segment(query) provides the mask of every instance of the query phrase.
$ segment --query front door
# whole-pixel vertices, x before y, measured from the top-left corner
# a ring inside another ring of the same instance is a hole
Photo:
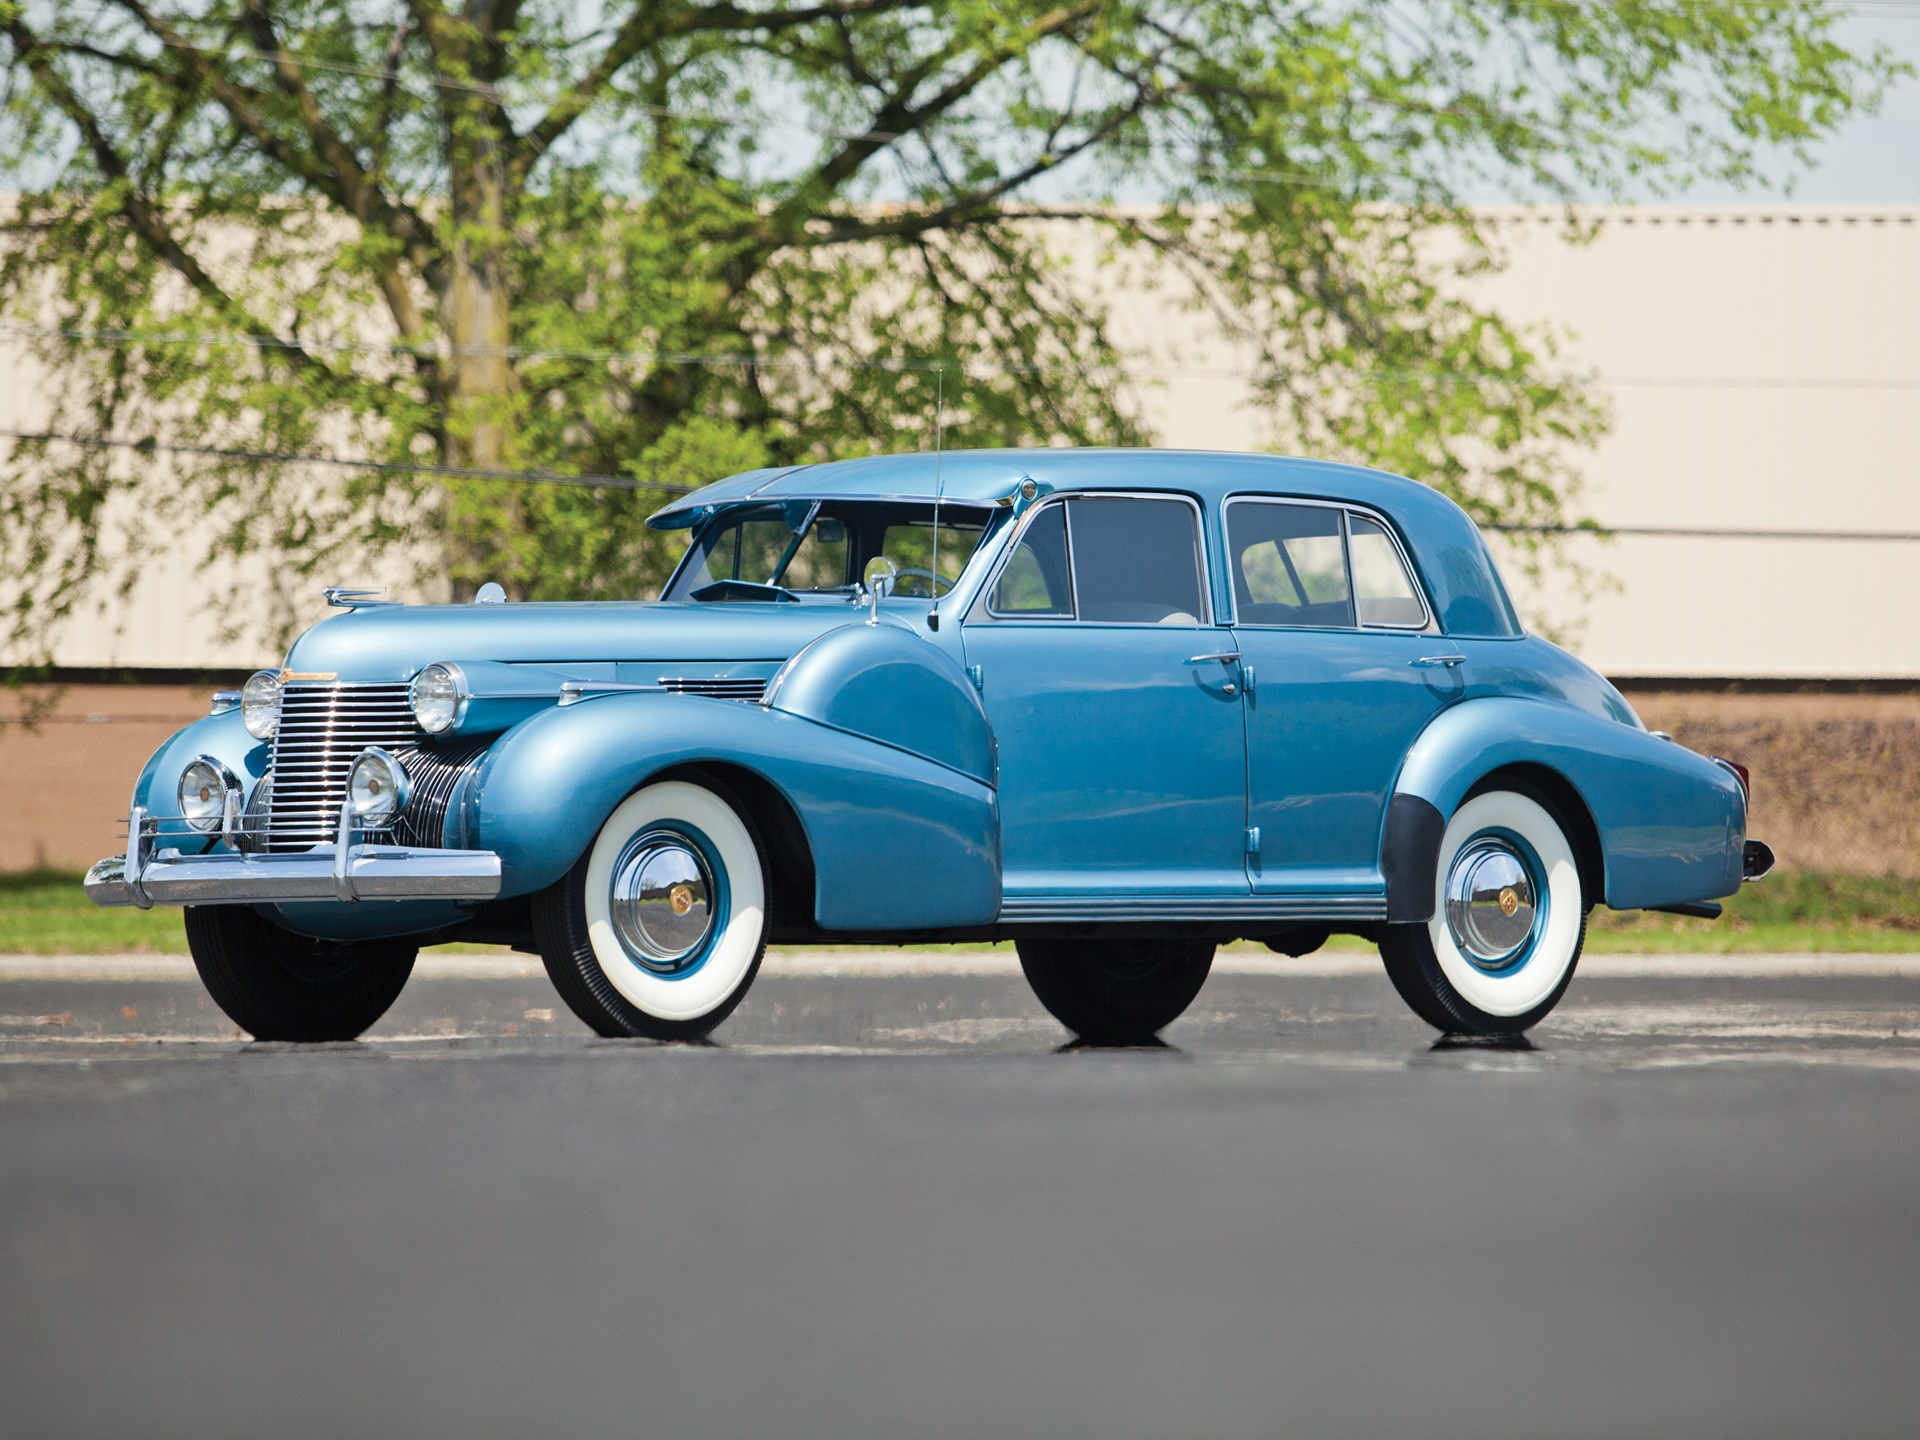
[[[1364,513],[1333,505],[1236,499],[1226,506],[1228,558],[1236,600],[1235,645],[1252,673],[1247,705],[1249,825],[1259,829],[1259,844],[1247,863],[1255,892],[1345,896],[1380,893],[1380,844],[1390,790],[1407,750],[1432,718],[1463,691],[1459,652],[1431,625],[1429,609],[1395,538],[1381,521]]]
[[[1021,537],[998,576],[973,607],[962,633],[997,740],[1006,915],[1102,918],[1164,909],[1169,898],[1249,894],[1245,866],[1245,733],[1237,668],[1212,658],[1232,650],[1232,636],[1210,613],[1198,506],[1182,495],[1087,495],[1049,501],[1025,520]]]

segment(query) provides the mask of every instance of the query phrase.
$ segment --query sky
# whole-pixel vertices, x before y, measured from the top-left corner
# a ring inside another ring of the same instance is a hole
[[[1840,204],[1920,204],[1920,78],[1908,77],[1889,93],[1878,116],[1853,120],[1815,153],[1815,169],[1800,176],[1790,195],[1802,203]],[[1889,15],[1848,20],[1841,28],[1841,38],[1851,46],[1863,49],[1880,42],[1920,71],[1920,5]],[[1761,199],[1778,192],[1743,191],[1725,186],[1698,186],[1684,198],[1695,203],[1711,203]]]

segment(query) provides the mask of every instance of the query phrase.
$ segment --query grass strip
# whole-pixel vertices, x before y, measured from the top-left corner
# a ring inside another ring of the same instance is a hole
[[[1645,912],[1594,911],[1586,948],[1595,953],[1920,952],[1920,880],[1792,871],[1772,876],[1728,899],[1724,917],[1713,922]],[[35,871],[0,876],[0,954],[52,954],[186,953],[185,936],[179,907],[99,909],[86,898],[77,872]],[[1337,948],[1369,949],[1364,941],[1336,936]]]

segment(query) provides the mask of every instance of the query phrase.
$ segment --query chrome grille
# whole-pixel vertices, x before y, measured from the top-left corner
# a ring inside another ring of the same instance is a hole
[[[443,845],[446,818],[456,787],[489,748],[491,737],[429,749],[414,746],[393,752],[408,774],[412,794],[394,824],[393,839],[396,844],[436,848]]]
[[[702,695],[714,698],[733,699],[756,702],[761,699],[767,684],[766,678],[757,677],[663,677],[658,682],[661,688],[677,693]]]
[[[274,747],[268,824],[269,850],[302,850],[334,840],[351,762],[363,749],[376,745],[394,752],[423,738],[408,702],[407,684],[338,685],[292,684],[285,686]]]

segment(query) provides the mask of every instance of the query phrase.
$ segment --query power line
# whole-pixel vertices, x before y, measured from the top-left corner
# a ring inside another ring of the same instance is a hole
[[[567,475],[558,472],[446,466],[361,460],[346,457],[197,446],[136,439],[0,429],[0,437],[24,441],[65,443],[95,449],[128,449],[146,452],[171,453],[279,464],[305,464],[374,472],[415,474],[437,478],[495,480],[683,494],[695,488],[604,474]],[[1492,533],[1601,537],[1920,543],[1920,531],[1883,531],[1785,530],[1697,527],[1511,524],[1489,523],[1479,528]]]
[[[709,354],[599,349],[573,350],[356,341],[296,341],[267,337],[213,333],[0,325],[0,334],[28,338],[58,338],[113,345],[170,345],[217,348],[298,349],[320,353],[362,353],[436,359],[463,357],[507,358],[528,363],[611,363],[728,369],[872,370],[905,373],[1064,375],[1129,379],[1249,379],[1262,373],[1246,367],[1201,366],[1024,364],[977,360],[919,360],[835,355],[823,352],[789,352],[781,355]],[[1306,367],[1277,371],[1279,378],[1321,378],[1364,386],[1504,384],[1559,386],[1595,385],[1620,389],[1719,389],[1849,391],[1920,391],[1920,377],[1648,375],[1558,372],[1537,374],[1435,369],[1366,370],[1354,368]]]
[[[1718,539],[1768,541],[1860,542],[1920,543],[1920,531],[1880,531],[1788,530],[1704,527],[1504,524],[1487,523],[1478,528],[1492,533],[1637,538]]]
[[[378,473],[410,474],[442,479],[497,480],[615,490],[657,492],[672,495],[688,494],[692,487],[611,474],[570,474],[548,471],[436,465],[423,463],[378,461],[336,456],[190,445],[146,439],[88,436],[59,432],[0,429],[0,437],[26,442],[55,442],[95,449],[123,449],[275,464],[303,464]]]

